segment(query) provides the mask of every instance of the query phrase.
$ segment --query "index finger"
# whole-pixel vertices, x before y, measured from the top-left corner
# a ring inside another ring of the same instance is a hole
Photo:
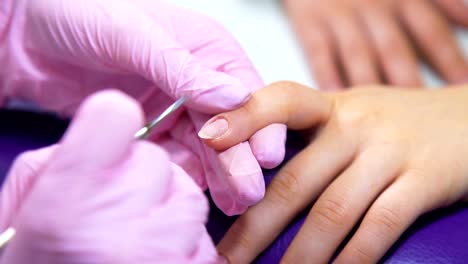
[[[284,81],[272,84],[263,89],[256,92],[248,102],[238,109],[218,115],[209,120],[202,128],[199,133],[199,137],[203,139],[211,147],[217,150],[223,150],[236,144],[247,140],[257,131],[268,125],[276,123],[282,123],[287,125],[292,129],[304,129],[327,121],[333,105],[331,98],[324,94],[302,85],[292,82]]]

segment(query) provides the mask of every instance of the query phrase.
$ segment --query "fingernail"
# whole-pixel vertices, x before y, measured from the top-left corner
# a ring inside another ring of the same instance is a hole
[[[227,132],[229,126],[227,120],[223,118],[216,118],[213,120],[211,120],[206,124],[202,127],[198,134],[199,137],[203,139],[213,139],[217,138],[221,136],[225,133]]]

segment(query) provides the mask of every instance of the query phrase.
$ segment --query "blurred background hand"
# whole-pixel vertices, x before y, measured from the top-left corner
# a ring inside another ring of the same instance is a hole
[[[315,0],[284,0],[285,7],[304,49],[315,79],[320,89],[329,90],[341,89],[348,86],[383,83],[413,87],[421,86],[422,80],[419,70],[418,57],[429,64],[449,83],[457,83],[468,82],[468,66],[467,61],[455,39],[451,24],[464,27],[468,27],[468,4],[462,0],[331,0],[324,1]]]

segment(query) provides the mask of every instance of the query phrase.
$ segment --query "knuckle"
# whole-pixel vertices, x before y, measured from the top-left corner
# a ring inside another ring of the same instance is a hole
[[[27,151],[22,153],[14,160],[13,164],[19,164],[28,163],[31,155],[32,153],[32,151]]]
[[[240,114],[247,116],[255,116],[258,111],[259,107],[259,99],[254,95],[249,99],[248,103],[245,104],[239,109],[243,112]]]
[[[319,199],[316,204],[312,210],[312,219],[314,219],[317,228],[325,232],[329,232],[336,228],[344,225],[348,215],[348,210],[343,199],[334,197],[336,198],[325,198]]]
[[[35,169],[32,161],[32,157],[34,153],[33,151],[26,151],[18,156],[13,163],[12,168],[14,168],[16,170],[27,170],[31,172],[33,172]]]
[[[456,177],[455,175],[465,174],[462,172],[466,171],[467,165],[462,159],[456,159],[452,161],[452,165],[449,173],[442,183],[443,184],[438,184],[437,188],[435,188],[435,193],[431,196],[436,198],[427,203],[428,208],[441,207],[449,206],[451,204],[455,202],[459,199],[459,194],[464,192],[465,188],[466,190],[465,178]],[[438,199],[443,196],[445,198]],[[444,168],[445,171],[448,168]]]
[[[282,169],[278,174],[270,185],[268,189],[268,193],[265,198],[271,202],[277,205],[289,205],[293,199],[297,196],[297,194],[301,192],[301,176],[296,172],[289,169]]]
[[[380,120],[380,116],[384,113],[375,102],[378,102],[384,91],[383,86],[374,85],[370,86],[363,86],[355,88],[354,90],[337,98],[335,102],[336,116],[338,123],[346,129],[353,128],[360,128],[365,125],[377,120]]]
[[[302,85],[296,82],[292,81],[278,81],[273,83],[268,87],[271,89],[278,90],[285,93],[285,95],[294,94],[296,91],[297,87],[303,86]]]
[[[376,210],[374,214],[370,215],[369,221],[378,227],[374,230],[379,230],[383,235],[395,233],[400,231],[403,225],[403,222],[399,214],[393,209],[386,207],[381,207]]]
[[[292,81],[278,81],[267,87],[272,90],[277,94],[281,94],[282,98],[278,103],[281,105],[287,104],[296,101],[296,100],[303,90],[303,89],[307,90],[311,90],[308,87],[296,82]],[[263,89],[259,91],[261,92],[266,89]]]
[[[374,263],[375,261],[373,257],[369,251],[361,247],[357,246],[351,249],[351,254],[353,261],[355,261],[357,263]]]
[[[428,157],[422,159],[416,164],[407,169],[406,173],[416,181],[428,181],[428,179],[434,180],[435,175],[438,175],[444,171],[448,172],[442,180],[438,180],[436,185],[432,184],[425,187],[426,198],[424,204],[420,204],[420,211],[427,211],[435,208],[448,206],[458,200],[460,194],[466,185],[462,182],[460,178],[455,176],[466,170],[467,165],[459,159],[452,160],[442,157],[435,163],[433,157]],[[448,163],[452,166],[443,166]],[[430,168],[426,165],[430,163]]]
[[[341,111],[339,114],[339,121],[342,126],[350,128],[359,128],[370,122],[373,118],[373,113],[369,112],[361,111],[361,109],[349,108],[348,107],[349,111]]]
[[[246,249],[250,249],[251,246],[253,242],[250,236],[248,234],[251,232],[248,232],[248,223],[247,223],[245,218],[241,217],[230,227],[229,232],[230,238],[231,238],[235,239],[235,243],[242,248]]]

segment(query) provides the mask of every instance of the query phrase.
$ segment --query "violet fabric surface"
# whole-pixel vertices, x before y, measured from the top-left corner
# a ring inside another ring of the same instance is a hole
[[[383,263],[468,263],[468,204],[458,204],[451,207],[430,213],[422,217],[410,228],[387,254],[384,259]],[[0,131],[0,177],[2,181],[14,159],[19,153],[26,150],[33,149],[56,143],[69,123],[49,115],[18,111],[1,110],[0,115],[1,126]],[[267,249],[258,259],[255,263],[277,263],[304,220],[305,212],[295,220],[281,235],[274,244]],[[208,229],[216,243],[236,218],[223,215],[212,203]],[[290,133],[287,152],[287,159],[291,158],[304,145],[298,138]],[[277,170],[264,171],[268,183]]]

